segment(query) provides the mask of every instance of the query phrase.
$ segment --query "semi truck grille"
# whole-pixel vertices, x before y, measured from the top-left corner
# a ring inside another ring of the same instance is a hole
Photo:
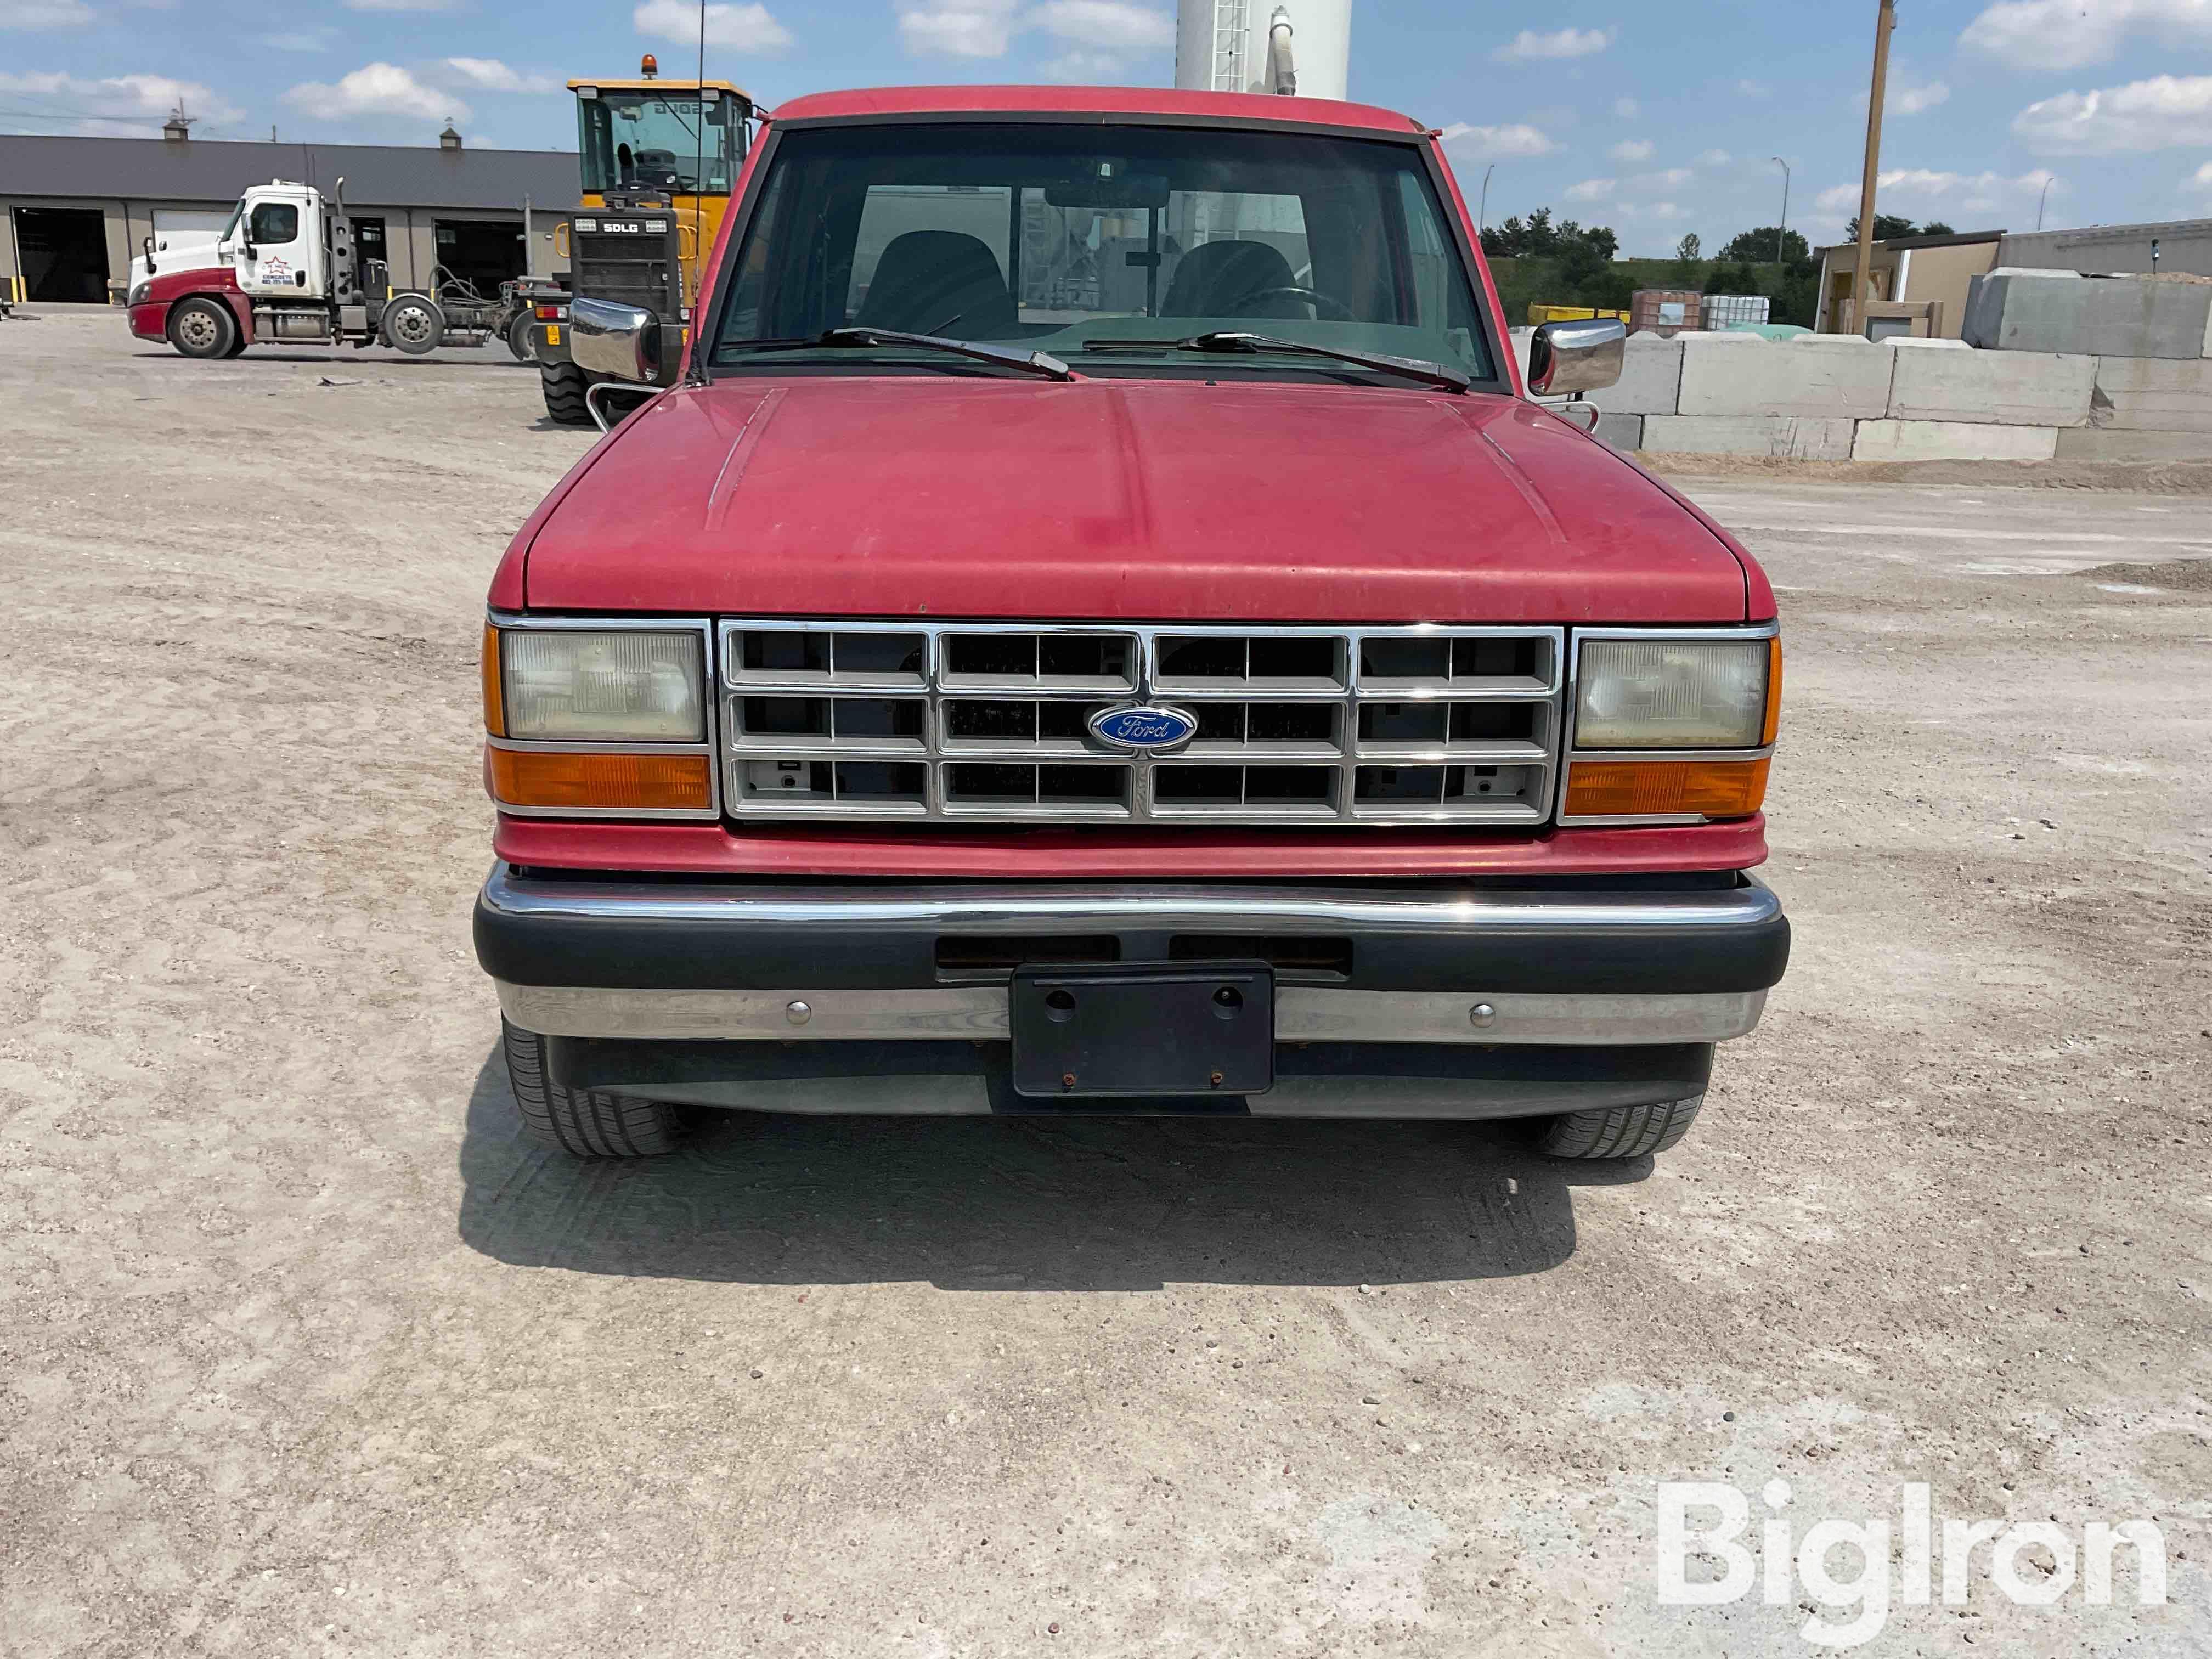
[[[736,818],[919,819],[1032,823],[1536,824],[1547,819],[1559,743],[1563,635],[1557,628],[1113,626],[736,620],[721,624],[719,672],[726,811]],[[1093,719],[1123,706],[1176,710],[1195,724],[1187,741],[1132,753],[1092,733]]]

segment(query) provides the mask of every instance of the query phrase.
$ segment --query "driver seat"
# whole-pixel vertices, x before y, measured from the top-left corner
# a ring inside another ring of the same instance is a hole
[[[856,316],[855,324],[927,334],[956,327],[961,336],[993,339],[1011,337],[1019,328],[1015,303],[994,256],[980,239],[964,233],[922,229],[897,234],[884,249]]]
[[[1243,317],[1306,320],[1310,317],[1310,305],[1291,295],[1273,293],[1263,301],[1254,298],[1267,290],[1294,286],[1294,276],[1284,254],[1269,244],[1242,240],[1223,240],[1200,244],[1182,256],[1160,310],[1163,316],[1223,318]]]

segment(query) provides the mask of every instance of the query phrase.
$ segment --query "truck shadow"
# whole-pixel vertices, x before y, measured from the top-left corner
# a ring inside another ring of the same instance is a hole
[[[501,1262],[599,1273],[777,1285],[927,1280],[944,1290],[1151,1291],[1172,1282],[1329,1285],[1500,1278],[1542,1272],[1566,1261],[1576,1248],[1571,1187],[1633,1183],[1649,1176],[1650,1159],[1578,1167],[1534,1156],[1514,1125],[1209,1119],[859,1118],[708,1113],[682,1153],[635,1163],[586,1162],[542,1150],[523,1139],[496,1049],[477,1075],[459,1164],[465,1185],[458,1231],[467,1246]]]

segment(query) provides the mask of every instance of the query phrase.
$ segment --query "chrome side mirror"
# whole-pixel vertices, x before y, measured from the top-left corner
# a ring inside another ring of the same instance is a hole
[[[652,384],[658,379],[659,366],[659,321],[653,313],[632,306],[577,296],[569,306],[570,350],[573,360],[586,371],[634,383]]]
[[[1567,396],[1613,386],[1620,380],[1625,367],[1626,326],[1615,319],[1547,323],[1538,327],[1531,339],[1528,382],[1530,395],[1547,397]]]

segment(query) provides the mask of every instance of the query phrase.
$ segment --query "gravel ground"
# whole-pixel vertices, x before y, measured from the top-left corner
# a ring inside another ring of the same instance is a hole
[[[534,377],[499,354],[269,353],[188,363],[93,315],[0,324],[9,695],[0,708],[0,1651],[11,1655],[390,1654],[1753,1655],[1802,1653],[1808,1592],[1688,1610],[1658,1604],[1651,1561],[1659,1481],[1789,1484],[1788,1525],[1894,1515],[1900,1482],[1929,1482],[1939,1516],[2158,1522],[2171,1559],[2167,1604],[2138,1607],[2124,1555],[2116,1606],[2014,1607],[1977,1565],[1966,1606],[1897,1608],[1871,1653],[2177,1656],[2209,1649],[2212,1000],[2212,532],[2203,497],[1750,476],[1686,483],[1760,554],[1784,595],[1790,682],[1768,872],[1797,923],[1797,959],[1759,1035],[1727,1050],[1705,1117],[1678,1152],[1608,1171],[1544,1163],[1495,1130],[1441,1125],[726,1120],[683,1157],[641,1168],[581,1166],[520,1144],[466,926],[490,821],[477,781],[475,651],[483,587],[508,532],[587,441],[540,423]]]

